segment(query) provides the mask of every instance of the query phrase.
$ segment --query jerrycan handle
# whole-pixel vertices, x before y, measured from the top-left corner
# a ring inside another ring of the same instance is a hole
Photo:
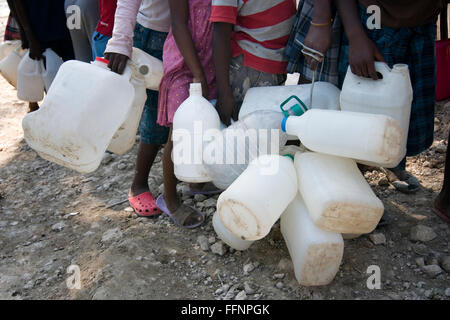
[[[308,109],[301,99],[294,95],[292,95],[281,104],[280,107],[282,112],[285,117],[294,116],[300,116],[304,114]],[[299,103],[293,106],[288,110],[285,109],[285,105],[294,99]]]

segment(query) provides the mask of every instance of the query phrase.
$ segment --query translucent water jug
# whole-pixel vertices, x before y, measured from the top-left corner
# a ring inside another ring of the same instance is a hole
[[[328,110],[313,109],[298,117],[293,116],[283,119],[282,128],[289,134],[297,136],[305,147],[313,151],[338,156],[371,162],[382,167],[400,158],[403,153],[401,144],[402,140],[402,130],[397,121],[390,117],[384,115]]]
[[[134,89],[130,81],[131,70],[127,67],[123,75],[119,75],[110,71],[107,67],[107,61],[99,58],[92,64],[71,60],[62,65],[46,97],[38,111],[28,114],[22,121],[26,142],[43,158],[83,173],[91,172],[97,169],[108,146],[114,134],[125,120],[134,98]]]
[[[122,155],[131,150],[134,145],[137,132],[145,103],[147,98],[146,89],[154,90],[158,90],[161,81],[163,69],[161,61],[151,56],[145,52],[137,48],[133,48],[132,57],[128,64],[132,72],[131,81],[134,87],[135,93],[133,103],[126,120],[120,127],[114,135],[112,140],[108,147],[109,151],[119,155]]]
[[[49,48],[44,51],[43,55],[45,58],[45,65],[43,65],[42,76],[44,83],[46,91],[47,93],[59,69],[63,63],[63,61],[61,57],[57,55],[54,51]]]
[[[213,222],[212,220],[213,227],[218,237],[225,243],[232,248],[236,250],[243,251],[248,249],[252,245],[254,241],[250,241],[244,240],[236,236],[232,233],[224,226],[219,217],[217,213],[213,217]]]
[[[190,86],[190,95],[180,106],[175,113],[173,121],[173,131],[172,135],[173,143],[173,151],[172,156],[174,163],[174,168],[175,176],[180,180],[185,182],[196,183],[208,182],[212,180],[204,166],[203,155],[204,148],[207,144],[209,138],[220,134],[220,119],[216,110],[212,104],[202,96],[202,89],[200,83],[192,83]]]
[[[21,47],[18,47],[0,61],[0,73],[13,87],[17,88],[18,67],[21,61],[28,50],[22,50]]]
[[[119,155],[122,155],[131,150],[136,140],[136,135],[143,110],[147,97],[145,83],[141,77],[136,77],[133,72],[131,79],[131,83],[134,88],[134,99],[132,105],[124,123],[119,128],[114,135],[108,147],[109,151]]]
[[[303,101],[308,108],[311,107],[310,95],[310,91],[312,84],[304,84],[302,85],[281,86],[259,87],[250,88],[247,92],[240,110],[239,119],[252,112],[264,110],[268,110],[280,112],[280,106],[285,100],[291,96],[296,96]],[[313,101],[312,108],[339,110],[339,102],[340,90],[333,85],[327,82],[316,82],[313,93]]]
[[[160,83],[164,74],[163,65],[162,61],[148,54],[142,50],[134,47],[132,51],[132,56],[131,60],[138,73],[139,73],[144,77],[145,83],[146,88],[151,90],[158,91]]]
[[[235,180],[231,186],[220,195],[217,204],[217,213],[224,226],[234,235],[244,240],[258,240],[264,238],[270,231],[272,227],[293,199],[297,193],[297,183],[296,172],[291,158],[277,155],[264,155],[251,162],[246,170]]]
[[[295,166],[297,173],[299,190],[305,202],[312,220],[317,227],[327,231],[348,234],[363,234],[372,232],[380,220],[384,210],[383,204],[376,196],[358,168],[354,160],[316,153],[309,152],[295,155]]]
[[[31,102],[36,102],[41,101],[44,97],[44,93],[45,87],[43,78],[42,74],[44,67],[42,60],[34,60],[29,57],[29,50],[24,56],[21,61],[18,67],[17,86],[17,95],[20,100]]]
[[[20,40],[13,40],[9,41],[6,41],[1,44],[0,45],[0,61],[12,53],[12,52],[21,47],[22,43]]]
[[[249,163],[258,157],[264,154],[279,154],[280,147],[284,146],[287,140],[287,135],[282,132],[280,122],[284,116],[279,112],[269,111],[265,110],[249,114],[222,131],[220,136],[215,137],[205,148],[203,154],[205,167],[215,186],[221,189],[226,189],[232,184],[247,167]]]
[[[391,117],[398,122],[402,130],[403,136],[401,144],[402,151],[399,155],[397,159],[393,159],[391,163],[386,163],[384,166],[389,168],[394,167],[401,161],[406,154],[406,149],[413,93],[409,71],[407,64],[396,64],[391,70],[387,64],[380,62],[376,62],[375,67],[382,79],[374,80],[354,75],[349,67],[344,83],[340,99],[341,103],[341,109],[345,111],[351,111],[386,115]]]
[[[281,231],[292,259],[296,278],[300,285],[305,286],[322,286],[331,283],[338,271],[343,257],[344,247],[344,242],[341,234],[322,230],[315,226],[310,217],[304,202],[300,195],[297,196],[282,215],[280,225]]]

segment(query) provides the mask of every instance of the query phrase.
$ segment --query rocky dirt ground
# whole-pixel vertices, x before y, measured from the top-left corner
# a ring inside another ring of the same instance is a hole
[[[0,78],[0,299],[298,299],[450,299],[450,227],[435,216],[432,210],[432,202],[441,187],[450,116],[450,101],[436,104],[435,142],[430,150],[419,156],[409,159],[408,169],[419,178],[423,188],[415,195],[400,194],[387,182],[384,174],[378,171],[366,172],[365,176],[384,203],[392,218],[390,225],[378,229],[372,234],[345,241],[344,259],[335,280],[329,286],[314,288],[301,287],[297,284],[288,252],[277,224],[266,238],[253,244],[248,251],[240,252],[232,250],[217,239],[211,223],[217,197],[183,197],[185,203],[194,204],[208,216],[206,223],[196,230],[185,230],[175,227],[165,215],[153,220],[136,217],[127,203],[115,204],[126,199],[129,186],[132,180],[136,149],[123,156],[106,155],[100,168],[92,174],[83,175],[43,160],[25,144],[20,123],[27,110],[26,105],[17,99],[15,90]],[[369,276],[366,271],[372,264],[381,268],[381,290],[368,290],[366,283]],[[159,155],[149,181],[153,192],[158,195],[162,189],[161,157]],[[81,289],[68,289],[66,280],[71,276],[66,270],[73,265],[80,267]],[[0,35],[4,26],[5,10],[0,9]]]

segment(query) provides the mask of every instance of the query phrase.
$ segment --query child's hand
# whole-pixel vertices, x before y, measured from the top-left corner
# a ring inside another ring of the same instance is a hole
[[[308,32],[304,41],[305,45],[310,48],[318,51],[324,54],[327,52],[331,45],[332,39],[332,31],[331,26],[327,27],[317,27],[311,26]],[[316,70],[319,61],[314,59],[309,56],[305,55],[306,62],[312,70]]]
[[[42,52],[43,54],[43,51],[39,41],[35,40],[29,42],[29,57],[34,60],[41,60],[43,57]]]
[[[384,58],[378,49],[372,41],[365,35],[352,39],[354,41],[350,40],[349,57],[349,62],[351,69],[354,74],[362,77],[371,78],[374,80],[378,80],[377,73],[375,67],[375,61],[380,61],[385,62]]]
[[[233,118],[236,122],[238,119],[237,115],[238,111],[237,108],[236,103],[232,94],[230,93],[223,96],[219,96],[216,106],[216,108],[219,114],[221,120],[225,125],[229,126],[231,123],[230,119]]]
[[[129,60],[128,56],[122,54],[116,53],[105,53],[105,58],[109,61],[108,66],[111,70],[111,71],[115,72],[119,74],[123,74],[124,71],[127,64],[128,58]]]

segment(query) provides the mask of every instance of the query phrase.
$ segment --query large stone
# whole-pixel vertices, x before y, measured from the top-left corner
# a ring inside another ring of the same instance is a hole
[[[209,249],[209,243],[207,237],[203,235],[201,235],[197,238],[197,242],[202,250],[204,251],[208,251]]]
[[[115,229],[110,229],[103,233],[101,241],[104,243],[118,240],[122,238],[122,232],[118,229],[120,228],[113,228]]]
[[[225,255],[226,252],[226,248],[222,241],[218,241],[210,247],[210,248],[213,253],[218,255],[221,256]]]
[[[386,243],[386,238],[384,234],[382,233],[373,233],[369,235],[369,238],[373,244],[378,245],[385,245]]]
[[[428,266],[423,266],[421,267],[422,271],[428,275],[429,276],[433,278],[442,273],[444,271],[437,265],[426,265]]]
[[[442,258],[441,265],[444,270],[448,273],[450,273],[450,256],[446,256]]]
[[[427,242],[432,240],[436,238],[438,236],[437,235],[432,228],[422,225],[418,225],[414,227],[413,227],[410,232],[410,240],[415,241]]]

